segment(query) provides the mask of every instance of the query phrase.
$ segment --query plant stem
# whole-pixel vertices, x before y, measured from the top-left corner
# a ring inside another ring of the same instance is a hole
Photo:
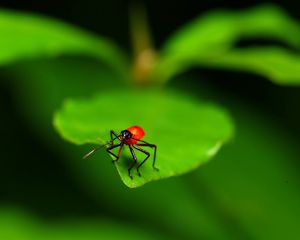
[[[134,81],[136,85],[149,85],[150,81],[149,77],[154,67],[156,59],[156,52],[153,46],[151,32],[149,27],[148,22],[146,11],[144,4],[136,1],[132,1],[129,7],[130,28],[130,32],[133,51],[133,60],[132,73]]]

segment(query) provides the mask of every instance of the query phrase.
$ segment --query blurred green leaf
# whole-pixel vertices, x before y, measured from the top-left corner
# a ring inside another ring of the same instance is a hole
[[[123,54],[116,46],[109,41],[105,39],[60,21],[32,14],[6,10],[1,9],[0,12],[0,64],[6,64],[25,59],[41,57],[55,57],[64,54],[76,54],[87,55],[95,57],[106,63],[117,71],[124,75],[128,75],[127,62]]]
[[[283,49],[271,50],[268,48],[239,50],[234,48],[234,44],[240,39],[259,38],[277,39],[295,48],[300,48],[300,25],[279,8],[271,5],[267,5],[240,12],[224,11],[220,11],[214,12],[195,20],[175,33],[164,46],[162,51],[161,58],[157,65],[154,75],[157,78],[165,81],[192,66],[208,66],[251,71],[264,76],[277,83],[286,84],[299,84],[300,80],[299,74],[300,70],[296,70],[299,60],[299,56]],[[293,68],[292,74],[288,72]],[[270,59],[274,57],[274,61]]]
[[[254,47],[246,49],[235,49],[223,54],[218,57],[211,59],[206,59],[206,61],[202,62],[203,59],[200,59],[200,65],[211,67],[218,67],[224,69],[229,69],[241,71],[247,71],[263,75],[268,78],[273,80],[276,83],[284,85],[295,85],[300,84],[300,55],[293,53],[282,48],[274,47]]]
[[[36,218],[23,211],[12,208],[1,210],[0,215],[0,239],[11,240],[38,240],[42,239],[57,240],[86,240],[113,239],[117,240],[122,239],[166,239],[166,236],[163,237],[157,233],[153,233],[147,229],[140,228],[137,226],[129,225],[128,223],[116,222],[109,219],[92,219],[94,220],[82,219],[78,220],[72,219],[73,220],[68,219],[57,221],[40,221]]]
[[[107,141],[109,136],[109,131],[112,129],[118,132],[132,125],[140,125],[145,129],[146,133],[145,140],[149,142],[157,145],[157,167],[161,170],[158,172],[153,170],[151,164],[145,164],[141,170],[142,176],[140,177],[134,173],[134,180],[130,179],[128,175],[128,167],[129,162],[122,159],[116,164],[120,175],[124,183],[129,187],[138,187],[150,181],[156,180],[182,174],[196,168],[214,156],[224,142],[228,140],[232,134],[233,128],[231,120],[227,114],[221,109],[211,104],[199,103],[192,99],[178,93],[114,91],[111,91],[89,100],[82,101],[70,100],[66,101],[62,109],[56,114],[54,122],[57,129],[64,138],[77,144],[92,143],[103,143]],[[138,159],[145,158],[145,155],[138,155]],[[131,159],[128,152],[127,153],[127,158]]]

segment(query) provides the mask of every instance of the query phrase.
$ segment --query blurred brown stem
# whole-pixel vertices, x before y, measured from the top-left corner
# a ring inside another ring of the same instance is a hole
[[[156,53],[154,49],[146,12],[144,4],[133,0],[129,7],[130,29],[132,46],[133,50],[133,59],[134,59],[132,68],[132,72],[134,80],[137,85],[147,85],[151,82],[149,77],[153,69],[155,63],[156,57]]]

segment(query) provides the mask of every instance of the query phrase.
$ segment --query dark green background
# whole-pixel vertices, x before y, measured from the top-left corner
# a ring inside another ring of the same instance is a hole
[[[0,68],[0,142],[1,161],[0,170],[0,206],[17,206],[35,214],[38,218],[55,221],[66,218],[109,218],[144,229],[150,230],[169,237],[214,239],[223,235],[225,239],[279,239],[285,235],[290,240],[298,231],[300,205],[293,201],[299,200],[300,174],[299,152],[300,88],[279,86],[261,77],[251,74],[214,70],[189,70],[183,77],[189,81],[174,80],[170,85],[181,88],[189,93],[214,101],[228,108],[237,124],[237,137],[225,146],[214,160],[195,172],[181,177],[151,184],[144,189],[134,190],[127,189],[119,180],[114,170],[105,165],[107,176],[102,178],[102,183],[97,187],[88,187],[89,180],[65,163],[77,160],[75,156],[86,150],[65,142],[57,135],[51,125],[52,119],[41,109],[33,107],[31,100],[28,96],[36,94],[39,90],[35,85],[35,75],[27,72],[39,71],[40,76],[64,67],[66,74],[72,74],[74,68],[82,65],[84,69],[97,68],[95,61],[84,57],[73,58],[67,56],[57,59],[22,62]],[[62,1],[29,1],[21,3],[14,1],[1,1],[1,7],[38,13],[64,20],[110,38],[130,53],[127,5],[127,1]],[[162,42],[178,27],[204,12],[217,8],[241,9],[256,5],[262,1],[243,2],[213,1],[198,2],[192,1],[175,2],[171,1],[158,2],[146,1],[150,21],[156,46],[161,46]],[[195,226],[185,226],[181,229],[175,224],[167,222],[172,220],[172,213],[161,220],[148,215],[153,211],[158,211],[164,215],[164,204],[160,205],[158,198],[153,205],[148,197],[169,189],[170,193],[167,199],[171,209],[179,216],[182,210],[188,214],[189,208],[185,202],[173,199],[185,193],[202,207],[205,215],[211,216],[217,224],[221,226],[225,233],[210,234],[214,227],[203,230],[200,221],[197,233],[197,221]],[[300,20],[299,5],[290,1],[280,5],[294,17]],[[238,46],[262,45],[273,43],[282,45],[282,43],[258,40],[240,41]],[[260,214],[252,216],[253,211],[249,206],[265,207]],[[77,93],[73,95],[90,96],[89,88],[83,93]],[[259,228],[260,219],[268,224]],[[143,205],[138,201],[147,201]],[[152,210],[146,210],[148,205]]]

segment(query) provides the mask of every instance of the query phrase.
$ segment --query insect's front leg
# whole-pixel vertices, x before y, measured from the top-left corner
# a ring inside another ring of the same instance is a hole
[[[133,145],[132,147],[145,154],[146,156],[146,158],[138,165],[137,170],[138,175],[141,176],[141,174],[139,170],[141,166],[145,163],[150,156],[150,153],[137,146]]]
[[[114,141],[116,138],[120,140],[119,136],[112,130],[110,132],[110,136],[111,140],[110,141],[112,146],[114,143]]]
[[[124,144],[122,141],[121,143],[114,145],[111,146],[106,149],[107,152],[116,158],[116,159],[112,161],[114,163],[118,161],[120,157],[121,152]],[[111,151],[113,149],[118,147],[120,147],[120,148],[117,155]]]
[[[137,162],[137,158],[135,153],[132,147],[129,145],[129,148],[134,161],[132,162],[128,170],[128,174],[131,179],[133,179],[132,174],[131,176],[131,171],[134,166]]]

